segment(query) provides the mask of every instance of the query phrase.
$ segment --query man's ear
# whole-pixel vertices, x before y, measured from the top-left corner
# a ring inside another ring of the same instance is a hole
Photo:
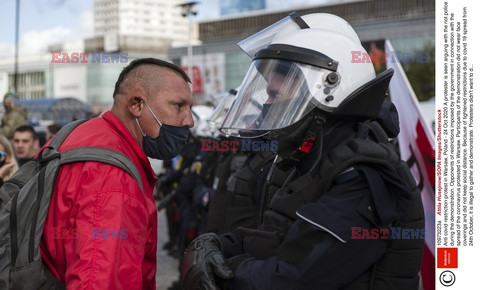
[[[35,151],[41,150],[40,149],[40,143],[38,139],[34,139],[34,143],[33,146]]]
[[[128,108],[133,117],[138,118],[139,118],[144,107],[144,102],[142,98],[138,96],[129,96],[128,99]]]

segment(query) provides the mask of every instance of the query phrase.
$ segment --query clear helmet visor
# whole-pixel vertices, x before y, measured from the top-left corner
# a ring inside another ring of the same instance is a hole
[[[202,105],[196,105],[192,107],[192,116],[194,120],[194,125],[190,130],[191,133],[196,136],[199,136],[199,124],[200,124],[207,121],[204,121],[212,114],[213,110],[213,108],[208,106]],[[200,129],[204,131],[204,128]]]
[[[282,129],[295,123],[300,120],[316,107],[315,94],[324,94],[320,89],[329,71],[315,66],[277,59],[257,59],[252,62],[234,102],[223,122],[220,129],[224,134],[244,138],[261,136],[272,130]]]
[[[238,43],[238,46],[252,59],[257,52],[261,50],[266,48],[272,41],[276,37],[281,34],[286,34],[291,32],[300,30],[304,28],[308,28],[308,25],[294,12],[288,16],[282,19],[260,31],[243,40]]]
[[[225,95],[217,105],[208,119],[207,117],[207,121],[213,126],[219,127],[222,123],[228,111],[232,105],[235,99],[237,92],[236,90],[230,90],[230,91],[225,94]]]

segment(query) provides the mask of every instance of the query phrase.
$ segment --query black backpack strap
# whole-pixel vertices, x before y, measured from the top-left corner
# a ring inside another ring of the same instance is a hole
[[[138,183],[143,193],[144,192],[143,183],[136,167],[130,159],[124,155],[116,151],[110,149],[97,147],[83,147],[81,148],[76,148],[62,153],[60,164],[87,161],[96,161],[113,165],[122,169],[129,173]],[[56,153],[60,146],[75,128],[87,121],[85,118],[81,120],[73,121],[62,127],[60,131],[53,137],[49,146],[55,150],[50,150],[45,155],[40,154],[41,161],[44,161],[42,159],[50,160],[46,158],[54,158],[60,156]]]
[[[66,151],[62,153],[61,152],[60,165],[69,163],[91,161],[106,163],[112,165],[119,167],[127,172],[136,180],[140,187],[143,194],[144,192],[143,184],[139,173],[136,167],[132,161],[127,157],[125,155],[111,149],[96,147],[81,147]]]
[[[60,146],[72,131],[77,127],[86,121],[88,120],[84,119],[81,119],[83,120],[79,120],[72,122],[71,122],[61,128],[57,134],[53,137],[49,147],[52,147],[58,151],[58,150]]]

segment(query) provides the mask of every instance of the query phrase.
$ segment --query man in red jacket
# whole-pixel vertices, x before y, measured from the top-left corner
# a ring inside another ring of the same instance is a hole
[[[187,140],[188,128],[193,126],[191,108],[193,101],[188,77],[181,68],[160,60],[148,58],[135,60],[122,70],[115,86],[113,109],[79,126],[65,141],[60,148],[60,152],[78,147],[93,146],[108,148],[124,154],[136,165],[141,176],[145,194],[141,190],[139,184],[126,172],[114,166],[97,162],[81,162],[65,165],[60,169],[45,224],[41,246],[43,261],[56,278],[64,282],[68,289],[155,289],[157,230],[157,214],[156,205],[152,194],[156,178],[147,158],[170,159],[178,154]]]

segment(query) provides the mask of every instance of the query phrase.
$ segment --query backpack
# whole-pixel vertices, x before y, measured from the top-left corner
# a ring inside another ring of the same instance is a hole
[[[58,153],[59,147],[72,131],[86,120],[79,120],[66,125],[54,136],[48,147],[43,148],[36,158],[26,163],[8,180],[0,187],[0,289],[65,289],[65,284],[55,278],[51,272],[43,263],[40,251],[40,241],[43,234],[44,224],[60,166],[69,163],[88,161],[94,161],[114,165],[128,172],[138,183],[143,193],[143,185],[137,169],[131,160],[123,154],[110,149],[95,147],[81,147]]]

